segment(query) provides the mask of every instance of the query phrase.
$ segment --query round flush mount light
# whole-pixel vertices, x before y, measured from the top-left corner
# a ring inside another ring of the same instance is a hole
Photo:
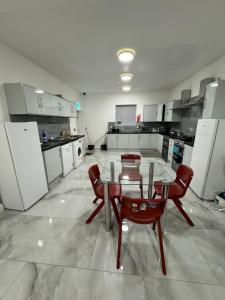
[[[44,92],[44,91],[40,89],[36,89],[35,91],[36,93],[43,94]]]
[[[218,86],[218,81],[216,81],[209,84],[211,85],[209,86],[216,87]]]
[[[131,80],[133,78],[133,74],[128,73],[124,73],[120,75],[120,77],[123,82],[127,82]]]
[[[127,92],[131,90],[131,86],[129,85],[125,85],[127,86],[122,86],[122,90],[125,92]]]
[[[135,50],[128,48],[124,49],[120,49],[117,53],[118,59],[123,63],[130,63],[134,58],[135,54]]]

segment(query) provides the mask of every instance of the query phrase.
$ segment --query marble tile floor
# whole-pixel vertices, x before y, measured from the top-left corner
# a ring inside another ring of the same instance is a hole
[[[86,225],[85,221],[96,206],[92,203],[94,196],[87,172],[90,165],[97,163],[101,164],[106,159],[119,159],[121,154],[119,151],[101,153],[97,151],[94,155],[87,156],[85,162],[76,170],[72,171],[69,175],[52,185],[50,191],[45,197],[24,213],[18,213],[7,211],[0,215],[0,299],[18,300],[39,299],[71,299],[83,300],[90,299],[116,299],[171,300],[224,299],[225,291],[225,233],[224,228],[202,204],[200,200],[189,190],[183,202],[184,207],[195,223],[195,227],[190,227],[170,201],[168,204],[166,222],[166,235],[164,239],[164,249],[166,258],[167,276],[162,275],[159,252],[158,237],[149,226],[132,224],[126,221],[123,226],[122,266],[120,270],[116,270],[117,234],[117,226],[113,217],[112,232],[106,232],[104,226],[104,214],[100,213],[90,225]],[[173,177],[174,172],[166,166]]]

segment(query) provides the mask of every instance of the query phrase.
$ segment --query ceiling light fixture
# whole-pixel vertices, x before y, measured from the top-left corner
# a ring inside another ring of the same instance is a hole
[[[219,86],[218,85],[218,82],[214,82],[210,84],[210,86],[215,87]]]
[[[130,81],[133,77],[133,74],[128,73],[124,73],[120,75],[121,80],[125,82],[126,82]]]
[[[36,93],[43,94],[44,92],[44,91],[40,89],[36,89],[35,91]]]
[[[121,61],[123,63],[130,63],[134,58],[135,54],[135,50],[127,48],[128,49],[120,49],[117,53],[117,54],[119,61]]]
[[[131,86],[127,85],[126,86],[122,86],[123,91],[126,92],[130,91],[131,90]]]

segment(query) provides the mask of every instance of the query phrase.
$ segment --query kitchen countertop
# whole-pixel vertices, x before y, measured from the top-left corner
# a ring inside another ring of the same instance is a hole
[[[117,132],[119,133],[115,132],[107,132],[107,134],[160,134],[162,133],[155,132],[145,131],[141,132],[143,131],[136,131],[132,132],[133,131],[129,132]]]
[[[77,140],[85,136],[86,135],[78,135],[74,136],[70,138],[65,139],[61,139],[51,140],[46,143],[42,143],[41,146],[42,153],[43,152],[49,150],[56,147],[61,146],[66,144]]]
[[[159,133],[160,134],[163,136],[168,137],[170,139],[176,140],[184,142],[184,145],[187,145],[193,147],[194,145],[194,138],[190,141],[188,141],[182,140],[177,137],[172,136],[167,134],[163,134]]]

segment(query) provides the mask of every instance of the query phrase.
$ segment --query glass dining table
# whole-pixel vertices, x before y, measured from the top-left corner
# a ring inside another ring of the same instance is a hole
[[[101,171],[101,181],[104,185],[105,216],[105,225],[106,231],[111,231],[111,202],[109,198],[109,183],[112,188],[113,184],[117,185],[120,184],[122,189],[122,194],[128,196],[132,198],[141,198],[150,199],[153,197],[154,189],[155,185],[160,185],[162,190],[162,194],[163,198],[167,201],[168,197],[168,187],[173,184],[174,177],[169,166],[161,160],[144,158],[140,160],[103,160],[99,162],[99,164]],[[165,207],[164,214],[162,220],[162,227],[164,230],[166,219],[166,205]]]

